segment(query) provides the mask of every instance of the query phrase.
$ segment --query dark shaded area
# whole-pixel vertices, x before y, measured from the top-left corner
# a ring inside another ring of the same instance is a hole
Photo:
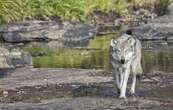
[[[15,69],[0,69],[0,78],[2,78],[6,77],[11,74],[14,70]]]

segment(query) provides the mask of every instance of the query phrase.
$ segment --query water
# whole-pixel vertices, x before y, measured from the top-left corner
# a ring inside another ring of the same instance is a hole
[[[169,44],[165,42],[161,41],[156,41],[158,42],[142,42],[143,48],[143,55],[142,62],[143,68],[145,73],[150,72],[160,71],[165,72],[173,72],[173,44]]]
[[[111,71],[111,68],[109,56],[109,51],[108,51],[110,39],[113,37],[109,37],[105,36],[105,37],[96,38],[96,39],[90,41],[88,47],[81,49],[67,48],[59,49],[53,52],[47,51],[48,53],[42,56],[36,57],[34,57],[34,67],[41,68],[51,68],[49,67],[58,68],[85,68],[104,69],[110,71]],[[146,42],[142,42],[143,49],[142,50],[142,64],[144,72],[144,73],[161,72],[173,72],[173,44],[169,44],[166,42],[160,41],[150,42],[144,41]],[[44,51],[45,54],[45,49],[40,49],[40,51]],[[36,50],[39,51],[39,49]]]

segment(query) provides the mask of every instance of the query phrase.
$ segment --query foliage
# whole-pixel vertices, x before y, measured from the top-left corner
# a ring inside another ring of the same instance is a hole
[[[128,6],[126,2],[123,0],[86,0],[85,10],[85,14],[88,15],[92,13],[93,11],[97,10],[105,12],[114,11],[118,13],[128,13],[127,6]]]
[[[159,15],[164,15],[168,6],[171,2],[171,0],[158,0],[155,5],[155,12]]]
[[[63,19],[78,19],[83,20],[88,16],[95,10],[99,10],[107,12],[111,11],[115,11],[119,13],[123,12],[127,12],[126,6],[127,6],[125,1],[119,0],[24,0],[24,2],[26,6],[30,11],[32,15],[32,17],[41,18],[43,18],[53,16],[58,16]]]
[[[145,8],[151,11],[153,11],[159,15],[161,15],[165,14],[166,10],[168,6],[171,2],[170,1],[172,0],[126,0],[127,2],[132,4],[133,6],[134,7],[138,9],[141,8]]]
[[[24,3],[28,10],[30,11],[31,17],[39,19],[42,18],[46,19],[46,17],[54,16],[58,16],[62,18],[63,19],[67,19],[80,18],[83,14],[84,10],[83,8],[84,4],[84,0],[24,0]]]
[[[12,21],[16,21],[17,20],[22,19],[24,12],[23,2],[20,0],[0,0],[0,24]]]
[[[126,6],[127,6],[126,2],[121,0],[0,0],[0,9],[1,7],[0,14],[0,23],[4,22],[17,21],[15,20],[26,19],[48,19],[51,17],[57,17],[63,19],[75,19],[84,20],[95,10],[100,10],[105,12],[114,11],[121,13],[127,12]]]
[[[67,19],[71,19],[71,20],[75,19],[80,20],[85,20],[96,10],[100,11],[107,12],[113,11],[120,14],[128,14],[128,9],[130,4],[131,4],[136,7],[144,7],[149,6],[153,9],[153,4],[151,3],[156,3],[155,5],[155,9],[156,9],[158,14],[160,15],[164,14],[165,11],[170,2],[170,0],[0,0],[0,23],[12,22],[13,21],[31,19],[38,19],[47,20],[51,18],[61,18],[62,20]],[[153,2],[153,1],[157,1],[158,2]]]

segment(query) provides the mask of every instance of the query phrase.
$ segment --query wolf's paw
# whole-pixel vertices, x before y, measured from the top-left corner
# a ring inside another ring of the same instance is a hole
[[[119,98],[122,99],[126,99],[126,96],[124,95],[120,95]]]
[[[129,92],[131,95],[135,95],[135,91],[134,90],[130,90],[130,92]]]

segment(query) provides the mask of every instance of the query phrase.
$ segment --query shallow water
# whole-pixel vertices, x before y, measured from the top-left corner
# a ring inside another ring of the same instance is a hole
[[[34,57],[34,67],[43,68],[51,67],[70,68],[94,68],[96,69],[101,68],[106,70],[111,71],[111,67],[109,59],[109,50],[108,52],[109,44],[109,38],[97,38],[93,40],[92,39],[88,47],[84,48],[76,48],[78,49],[67,48],[59,49],[53,52],[49,52],[50,50],[48,52],[46,56],[46,54],[42,56]],[[152,42],[146,41],[141,43],[143,47],[142,56],[142,64],[144,72],[144,73],[148,73],[148,72],[152,73],[157,72],[173,72],[173,44],[169,44],[163,41]],[[45,50],[41,49],[40,50],[45,52]]]

